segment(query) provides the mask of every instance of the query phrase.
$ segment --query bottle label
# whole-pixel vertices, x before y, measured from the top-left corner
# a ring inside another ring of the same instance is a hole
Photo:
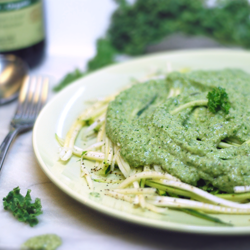
[[[42,4],[41,0],[0,0],[0,51],[4,52],[21,49],[31,46],[43,40],[45,36],[43,20],[43,13]]]

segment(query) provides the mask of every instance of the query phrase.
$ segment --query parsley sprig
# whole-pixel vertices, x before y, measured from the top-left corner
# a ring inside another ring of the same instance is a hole
[[[220,110],[224,111],[227,115],[229,112],[229,110],[231,107],[228,97],[228,96],[224,88],[219,87],[215,87],[210,93],[209,91],[207,95],[208,103],[208,110],[215,114],[216,113]]]
[[[20,194],[20,189],[21,188],[17,187],[10,191],[9,193],[5,198],[4,196],[3,201],[4,209],[7,210],[11,211],[14,216],[20,221],[30,223],[28,224],[32,227],[37,224],[38,224],[38,219],[35,217],[37,216],[41,214],[42,214],[41,208],[42,208],[40,199],[36,198],[34,203],[32,203],[32,200],[30,194],[31,190],[28,190],[25,197],[24,196]]]

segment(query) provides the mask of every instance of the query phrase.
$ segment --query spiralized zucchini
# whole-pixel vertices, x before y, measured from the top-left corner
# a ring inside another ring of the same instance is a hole
[[[250,186],[234,187],[235,194],[220,194],[214,195],[191,185],[185,183],[163,170],[160,166],[156,165],[133,168],[123,158],[120,153],[121,149],[119,143],[116,144],[110,140],[106,134],[105,127],[106,120],[105,119],[109,102],[115,99],[117,94],[98,100],[89,108],[84,111],[73,123],[64,139],[56,135],[56,139],[61,147],[59,154],[60,161],[68,161],[74,155],[80,158],[81,177],[85,179],[91,191],[95,187],[95,182],[104,183],[113,183],[117,188],[109,189],[105,189],[105,195],[131,203],[138,207],[149,210],[156,213],[167,214],[169,209],[177,209],[205,219],[226,225],[225,223],[214,217],[207,215],[201,213],[224,214],[250,214],[250,203],[241,204],[240,202],[246,202],[250,198],[250,194],[242,196],[239,192],[249,192]],[[96,142],[85,148],[81,148],[75,145],[75,141],[81,129],[85,128],[84,132],[83,139],[87,140],[89,134],[95,134]],[[118,170],[122,176],[122,180],[108,180],[104,176],[109,176],[111,172]],[[226,148],[234,146],[238,146],[237,141],[232,141],[228,142],[221,142],[218,146],[221,148]],[[197,101],[173,110],[172,114],[180,112],[180,110],[197,105]],[[168,98],[175,96],[180,94],[180,89],[171,88],[169,92]],[[86,160],[95,162],[94,168],[90,170],[85,163]],[[206,105],[206,100],[198,100],[199,104]],[[192,209],[196,211],[191,213]]]

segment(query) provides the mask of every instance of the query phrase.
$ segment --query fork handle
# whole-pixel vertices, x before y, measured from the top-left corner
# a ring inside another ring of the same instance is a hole
[[[10,131],[5,138],[0,146],[0,171],[1,171],[3,164],[9,148],[11,144],[11,143],[13,140],[17,135],[19,131],[18,129],[11,129]]]

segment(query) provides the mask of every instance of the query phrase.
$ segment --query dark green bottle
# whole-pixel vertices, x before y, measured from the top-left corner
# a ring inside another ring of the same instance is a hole
[[[45,49],[45,37],[44,24],[43,9],[42,0],[0,0],[0,54],[13,54],[21,58],[28,64],[30,68],[37,66],[42,60],[44,55]]]

